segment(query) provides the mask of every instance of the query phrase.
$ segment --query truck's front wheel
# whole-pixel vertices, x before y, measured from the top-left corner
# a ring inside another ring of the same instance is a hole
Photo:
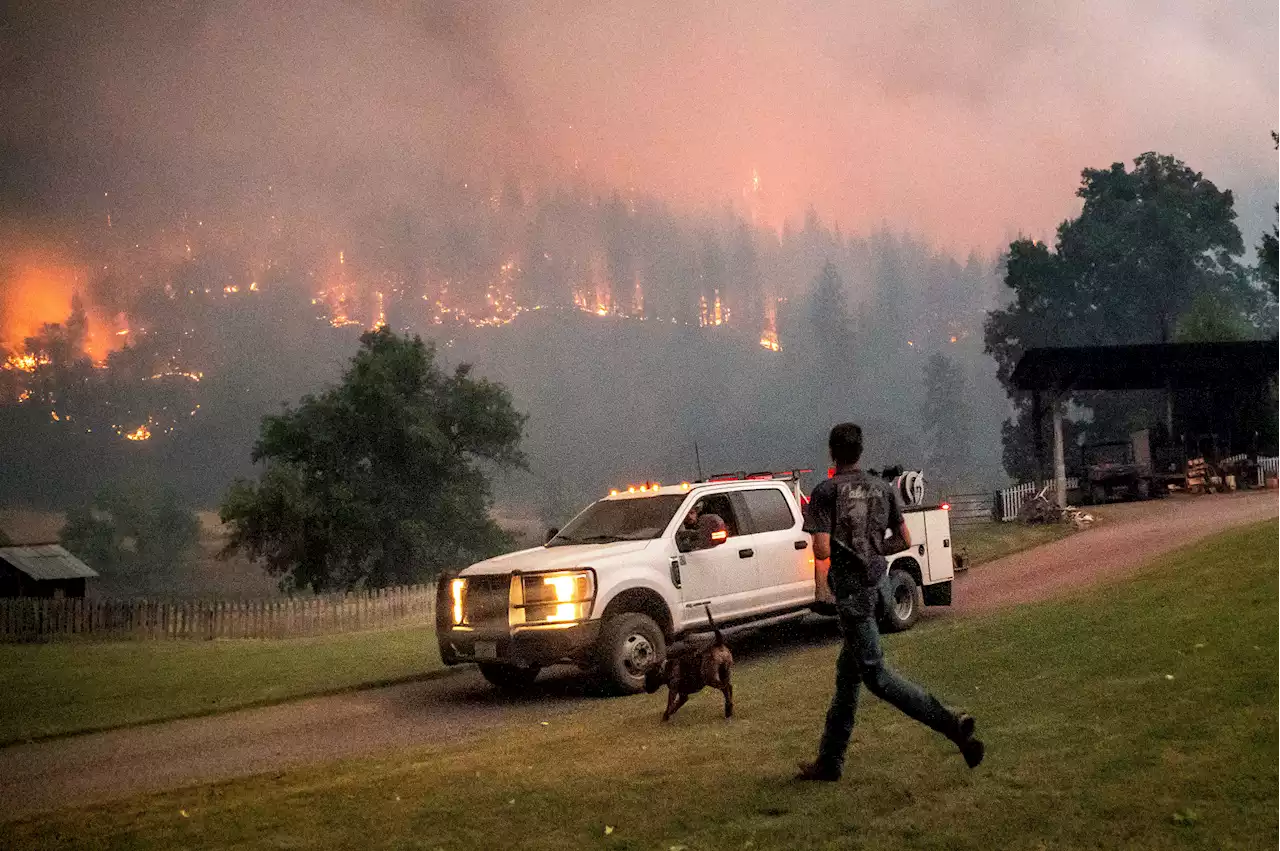
[[[630,612],[613,616],[604,622],[597,647],[597,666],[599,675],[608,686],[624,694],[635,694],[643,690],[645,670],[665,659],[666,647],[662,630],[652,618],[645,614]]]
[[[487,681],[501,690],[508,692],[517,693],[527,689],[533,684],[541,669],[535,666],[520,666],[505,664],[480,664],[479,668],[482,675]]]

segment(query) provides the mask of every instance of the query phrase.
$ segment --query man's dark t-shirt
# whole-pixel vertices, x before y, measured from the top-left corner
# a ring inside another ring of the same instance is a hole
[[[890,529],[897,531],[903,522],[902,508],[896,492],[887,481],[869,476],[857,468],[818,483],[812,492],[805,516],[804,532],[831,534],[831,574],[833,581],[837,578],[850,580],[864,588],[876,587],[887,571],[885,532]]]

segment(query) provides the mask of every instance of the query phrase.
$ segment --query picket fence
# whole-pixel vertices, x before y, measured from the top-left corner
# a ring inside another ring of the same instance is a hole
[[[412,624],[433,624],[437,591],[434,586],[416,585],[346,593],[240,601],[175,601],[24,598],[0,599],[0,643],[31,642],[76,637],[114,639],[164,639],[285,638],[331,634]]]
[[[1257,476],[1257,485],[1261,487],[1265,486],[1267,478],[1274,478],[1280,476],[1280,457],[1258,457]]]
[[[1022,507],[1027,500],[1031,499],[1043,488],[1048,487],[1046,497],[1052,500],[1056,492],[1056,486],[1053,480],[1041,482],[1031,482],[1023,483],[1003,489],[998,492],[998,497],[1000,505],[1000,521],[1011,521],[1017,518]],[[1077,477],[1067,477],[1066,486],[1068,491],[1078,487],[1079,483]]]

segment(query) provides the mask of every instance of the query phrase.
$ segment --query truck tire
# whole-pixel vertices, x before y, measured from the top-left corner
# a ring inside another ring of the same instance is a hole
[[[888,601],[884,608],[882,619],[883,631],[890,632],[903,631],[912,627],[917,620],[923,605],[922,591],[910,574],[900,569],[891,569],[889,575],[889,590]]]
[[[519,693],[528,689],[533,684],[541,669],[536,666],[521,666],[493,663],[479,664],[481,675],[489,682],[500,690],[511,693]]]
[[[623,694],[634,694],[643,691],[645,670],[653,665],[661,663],[666,655],[665,639],[662,630],[652,618],[642,613],[625,612],[609,617],[603,625],[596,649],[598,675],[604,685],[611,690]]]

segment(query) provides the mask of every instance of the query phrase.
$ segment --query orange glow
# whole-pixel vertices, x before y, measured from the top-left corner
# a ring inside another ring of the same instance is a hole
[[[128,432],[123,435],[127,440],[134,441],[143,441],[148,440],[151,436],[151,432],[146,422],[132,432]]]
[[[43,251],[20,251],[10,266],[0,269],[0,343],[11,350],[20,349],[26,338],[38,334],[44,323],[66,323],[71,313],[72,298],[78,291],[84,297],[88,288],[88,275],[86,269]],[[112,329],[113,323],[86,304],[88,325],[84,351],[96,362],[104,362],[108,353],[123,346],[124,340]]]
[[[712,532],[711,539],[717,541],[723,541],[727,540],[727,530],[721,530]]]

